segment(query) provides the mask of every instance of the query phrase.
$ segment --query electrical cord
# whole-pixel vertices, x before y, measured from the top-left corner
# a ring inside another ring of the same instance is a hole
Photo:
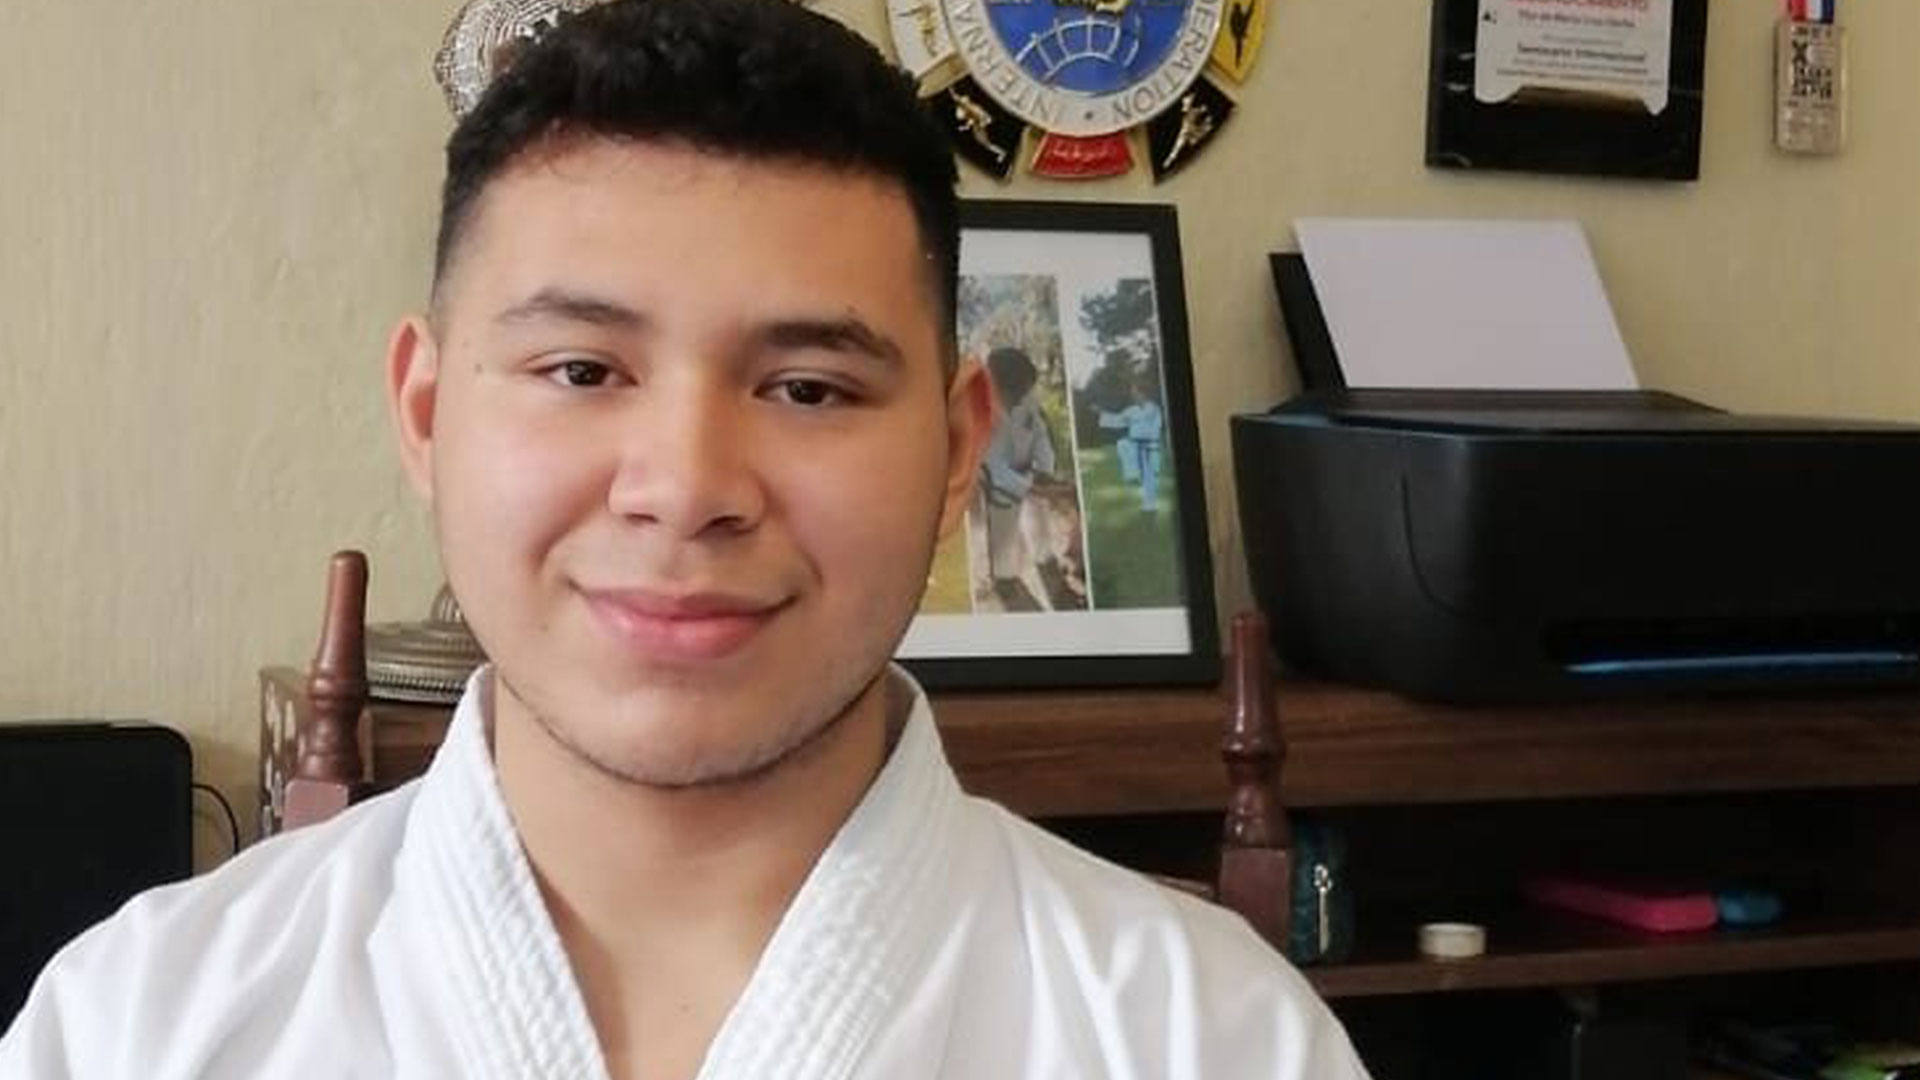
[[[240,832],[236,816],[229,802],[218,789],[206,783],[194,782],[191,786],[195,792],[204,792],[216,800],[224,814],[229,826],[233,855],[237,855],[241,847]]]

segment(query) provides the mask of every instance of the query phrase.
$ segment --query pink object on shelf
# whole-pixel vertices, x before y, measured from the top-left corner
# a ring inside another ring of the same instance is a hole
[[[1600,918],[1633,928],[1663,933],[1698,931],[1712,928],[1718,921],[1717,905],[1712,895],[1699,890],[1599,881],[1557,876],[1538,876],[1526,880],[1523,890],[1529,899],[1539,904]]]

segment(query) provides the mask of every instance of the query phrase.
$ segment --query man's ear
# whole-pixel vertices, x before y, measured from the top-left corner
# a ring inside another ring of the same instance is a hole
[[[992,435],[995,415],[992,385],[984,370],[976,361],[961,361],[948,389],[947,404],[948,453],[946,485],[939,535],[944,539],[957,529],[971,503],[980,463]]]
[[[386,389],[389,409],[399,440],[402,464],[414,489],[431,504],[433,497],[432,455],[439,366],[439,346],[426,319],[415,314],[402,321],[391,336],[388,349]]]

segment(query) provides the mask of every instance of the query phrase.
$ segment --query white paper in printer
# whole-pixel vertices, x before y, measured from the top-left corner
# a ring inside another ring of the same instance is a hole
[[[1502,221],[1313,218],[1297,220],[1295,228],[1347,385],[1356,388],[1533,389],[1635,389],[1639,385],[1580,225],[1571,221]]]

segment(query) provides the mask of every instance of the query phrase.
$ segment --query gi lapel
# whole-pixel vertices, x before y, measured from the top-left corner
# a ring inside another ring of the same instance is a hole
[[[499,790],[486,735],[492,681],[486,668],[474,674],[416,800],[395,874],[406,908],[409,934],[445,978],[437,1012],[450,1026],[466,1060],[463,1076],[484,1080],[602,1080],[607,1074],[599,1046],[562,943],[550,920]]]
[[[780,924],[748,985],[709,1049],[699,1080],[843,1080],[854,1073],[867,1046],[917,979],[940,933],[945,874],[965,799],[944,756],[926,698],[903,672],[889,673],[913,704],[887,764],[809,875]],[[409,932],[422,958],[444,974],[444,992],[434,1011],[453,1027],[467,1075],[486,1080],[606,1080],[605,1063],[563,946],[546,910],[498,787],[484,728],[491,682],[485,669],[474,676],[417,798],[396,872]]]
[[[947,865],[965,800],[941,748],[928,702],[908,676],[896,669],[887,676],[913,700],[909,717],[886,765],[812,871],[778,927],[749,984],[712,1045],[698,1080],[762,1080],[769,1077],[838,1080],[852,1076],[870,1042],[914,983],[940,934]]]

